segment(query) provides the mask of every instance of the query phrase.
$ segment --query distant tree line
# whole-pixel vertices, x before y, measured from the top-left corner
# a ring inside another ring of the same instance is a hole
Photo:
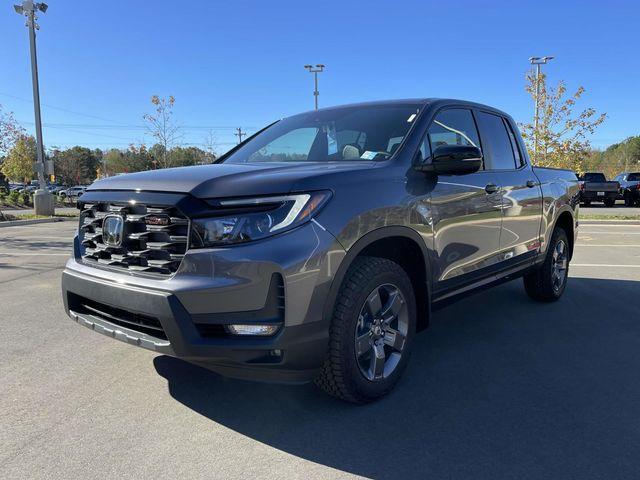
[[[215,146],[215,139],[211,131],[205,141],[205,149],[192,146],[182,146],[177,144],[180,138],[180,128],[173,123],[172,111],[175,100],[171,95],[168,100],[155,95],[150,99],[155,111],[152,115],[143,115],[148,131],[154,138],[155,144],[149,148],[143,144],[132,144],[126,149],[113,148],[106,151],[79,146],[63,149],[53,147],[47,154],[47,160],[53,160],[56,182],[64,185],[81,184],[88,184],[99,178],[125,173],[172,167],[188,166],[211,163],[216,159]],[[37,159],[35,138],[27,134],[10,113],[5,113],[0,104],[0,180],[4,185],[7,181],[27,183],[35,178],[33,166]]]
[[[591,151],[585,162],[584,171],[588,171],[603,172],[610,179],[622,172],[640,172],[640,136],[632,136],[621,142],[611,145],[604,150],[597,150]]]

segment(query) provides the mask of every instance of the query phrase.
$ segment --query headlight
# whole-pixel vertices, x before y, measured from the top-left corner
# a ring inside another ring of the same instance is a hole
[[[215,209],[210,217],[204,218],[196,218],[192,220],[191,248],[200,248],[241,243],[261,239],[293,228],[311,219],[328,200],[330,196],[329,192],[324,191],[277,196],[242,199],[225,200],[210,202]]]

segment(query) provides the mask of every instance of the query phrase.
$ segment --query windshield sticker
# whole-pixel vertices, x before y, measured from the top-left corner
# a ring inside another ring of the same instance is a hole
[[[378,154],[378,152],[370,151],[365,151],[361,156],[360,158],[362,159],[369,160],[373,160]]]

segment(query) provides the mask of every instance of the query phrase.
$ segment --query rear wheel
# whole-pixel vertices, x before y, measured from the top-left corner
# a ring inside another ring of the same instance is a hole
[[[346,275],[337,298],[330,329],[329,349],[321,372],[314,383],[328,393],[343,400],[355,403],[366,403],[377,399],[388,393],[399,379],[408,361],[416,325],[416,308],[413,288],[409,277],[399,265],[387,259],[374,257],[362,257],[356,259]]]
[[[625,192],[624,197],[625,206],[628,207],[633,207],[635,202],[634,201],[632,196],[629,192]]]
[[[615,199],[605,199],[604,201],[604,205],[609,208],[614,207],[615,203]]]
[[[591,201],[589,200],[585,200],[584,199],[583,204],[585,207],[590,207]]]
[[[565,231],[560,228],[556,228],[552,236],[547,252],[545,260],[541,267],[531,273],[524,276],[524,286],[526,292],[532,299],[543,302],[550,302],[558,300],[562,295],[567,284],[569,264],[569,242]]]

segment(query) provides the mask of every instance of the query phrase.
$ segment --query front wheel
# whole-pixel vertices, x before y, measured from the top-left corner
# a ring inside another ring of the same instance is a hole
[[[352,403],[366,403],[377,399],[388,393],[395,386],[407,364],[416,327],[416,304],[411,282],[405,271],[396,263],[387,259],[375,257],[362,257],[356,259],[347,272],[337,297],[331,325],[328,352],[321,372],[315,381],[316,385],[331,395]]]
[[[569,243],[565,230],[557,227],[554,231],[549,245],[544,263],[535,271],[524,276],[524,286],[526,292],[532,299],[543,302],[552,302],[558,300],[562,295],[566,287],[568,278],[569,260]]]

